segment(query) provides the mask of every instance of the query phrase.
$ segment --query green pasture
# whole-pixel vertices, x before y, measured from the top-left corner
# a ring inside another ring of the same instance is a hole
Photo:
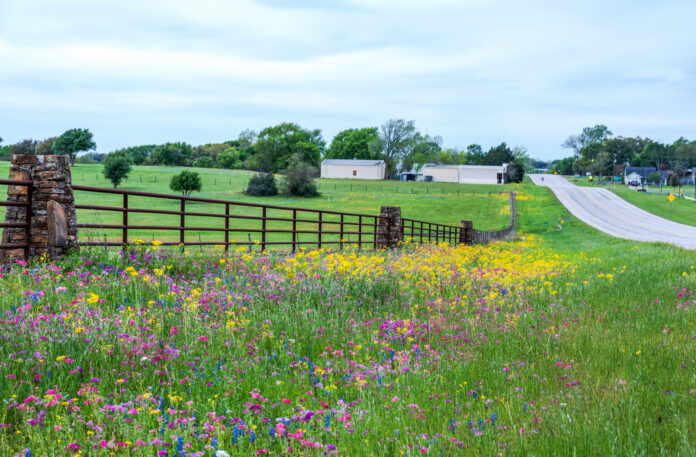
[[[242,193],[253,173],[247,171],[212,169],[195,169],[202,177],[203,189],[192,196],[228,201],[254,203],[375,215],[379,214],[381,206],[401,206],[403,218],[457,226],[464,219],[473,220],[475,229],[496,230],[505,227],[509,220],[508,192],[515,189],[513,185],[499,186],[465,186],[448,183],[399,182],[393,181],[317,180],[321,194],[320,198],[249,197]],[[128,180],[118,188],[122,189],[167,194],[173,193],[168,186],[171,177],[183,169],[178,167],[135,167]],[[77,165],[72,168],[72,184],[110,188],[110,183],[103,178],[101,165]],[[248,234],[244,229],[261,230],[261,221],[257,219],[231,219],[229,228],[241,230],[230,234],[230,240],[243,244],[259,242],[261,238],[259,233]],[[87,224],[114,225],[122,223],[122,213],[102,210],[78,210],[78,222]],[[129,224],[153,226],[179,226],[180,217],[176,215],[129,213]],[[123,206],[123,197],[119,195],[75,191],[76,204],[107,206]],[[129,208],[180,211],[180,203],[174,200],[129,196]],[[179,241],[179,232],[172,230],[134,230],[128,232],[129,239],[169,241]],[[80,239],[96,241],[121,241],[121,229],[82,229]],[[196,216],[186,216],[186,227],[224,228],[224,218]],[[339,233],[323,235],[323,242],[336,243],[340,239],[340,216],[325,215],[323,229]],[[185,233],[185,241],[224,241],[224,232],[193,230]],[[219,204],[188,202],[185,211],[215,214],[224,214],[226,206]],[[344,240],[350,244],[358,241],[357,227],[358,217],[344,217]],[[231,205],[230,214],[253,218],[262,216],[262,210],[258,208]],[[269,233],[266,242],[286,242],[291,240],[290,233]],[[286,230],[292,228],[288,221],[268,221],[267,230]],[[268,210],[266,217],[289,219],[293,212],[284,210]],[[316,241],[317,234],[299,234],[298,243]],[[317,230],[317,223],[298,223],[297,230]],[[317,221],[317,213],[298,213],[298,219]],[[0,176],[7,176],[9,164],[4,162],[0,164]],[[362,234],[362,241],[373,241],[373,234]],[[363,222],[374,222],[368,218],[363,218]]]

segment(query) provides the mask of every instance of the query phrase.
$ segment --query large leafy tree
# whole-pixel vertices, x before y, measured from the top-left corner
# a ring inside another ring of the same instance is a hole
[[[176,165],[181,166],[185,166],[189,164],[189,159],[192,153],[193,148],[188,144],[184,142],[178,142],[174,143],[168,143],[161,145],[155,147],[150,156],[150,163],[157,165],[165,165],[172,166]]]
[[[53,142],[52,148],[55,153],[69,156],[71,164],[74,165],[75,160],[77,153],[96,149],[96,144],[93,139],[93,134],[87,129],[74,128],[66,131]]]
[[[302,162],[315,166],[319,165],[321,155],[326,145],[319,129],[311,130],[304,129],[294,123],[282,123],[275,126],[266,128],[259,133],[257,141],[254,145],[255,154],[247,160],[247,167],[260,171],[279,172],[286,169],[292,156],[297,155]]]
[[[35,154],[36,148],[39,142],[37,140],[29,139],[25,139],[21,141],[10,146],[10,152],[12,155],[31,154]]]
[[[604,147],[611,161],[616,164],[622,164],[629,163],[633,160],[637,153],[637,144],[634,139],[630,138],[616,137],[618,138],[608,138],[604,140]]]
[[[106,179],[112,183],[114,190],[125,178],[126,180],[132,168],[133,160],[131,155],[124,151],[116,151],[118,152],[113,152],[106,156],[104,160],[104,166],[103,173]]]
[[[396,163],[408,152],[412,145],[416,130],[414,121],[406,121],[402,119],[390,119],[381,125],[378,139],[370,143],[370,149],[381,157],[385,162],[385,179],[389,177],[389,174],[394,172],[396,167]]]
[[[344,130],[338,133],[333,139],[330,146],[326,151],[325,158],[330,159],[377,159],[376,155],[370,149],[369,144],[378,139],[379,135],[377,127],[368,127],[370,128],[350,129]]]
[[[448,150],[446,154],[441,154],[442,147],[442,138],[438,136],[433,137],[416,132],[413,137],[411,145],[408,151],[403,157],[401,163],[401,171],[408,171],[415,167],[420,168],[426,163],[431,162],[439,163],[439,159],[445,158],[449,161],[456,160],[455,154],[452,150]]]
[[[643,155],[656,167],[658,171],[662,170],[665,165],[672,157],[670,149],[664,144],[657,142],[651,142],[644,148]]]
[[[201,191],[202,187],[202,181],[198,173],[187,170],[184,170],[180,173],[172,176],[169,186],[171,190],[182,193],[185,196],[189,196],[194,191]]]
[[[562,145],[565,148],[572,149],[576,155],[580,155],[582,148],[594,143],[601,142],[604,138],[612,136],[613,134],[608,128],[608,127],[602,124],[598,124],[593,127],[585,127],[579,135],[571,135],[566,139]]]
[[[46,155],[54,153],[53,149],[53,145],[57,138],[58,137],[50,137],[38,143],[35,150],[35,154],[40,155]]]

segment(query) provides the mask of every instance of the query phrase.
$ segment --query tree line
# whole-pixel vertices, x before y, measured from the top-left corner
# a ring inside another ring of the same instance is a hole
[[[685,175],[688,169],[696,166],[696,141],[690,141],[683,136],[671,143],[662,143],[649,138],[614,136],[612,131],[606,125],[599,124],[592,127],[585,127],[578,135],[570,135],[564,142],[562,146],[573,151],[573,155],[558,161],[552,162],[551,171],[564,175],[592,173],[599,176],[620,175],[626,166],[645,167],[653,167],[659,171],[667,171],[678,181]]]
[[[533,167],[534,163],[527,155],[526,149],[520,146],[510,147],[504,142],[485,151],[479,144],[471,144],[466,149],[442,148],[442,138],[422,133],[415,127],[415,122],[401,119],[390,119],[379,127],[351,128],[339,132],[328,146],[319,129],[305,129],[294,123],[287,122],[265,128],[258,133],[252,130],[243,130],[235,140],[193,146],[185,142],[173,142],[157,145],[153,144],[133,146],[119,149],[107,154],[94,152],[95,143],[77,145],[65,151],[71,155],[71,161],[78,163],[103,163],[109,155],[129,157],[133,165],[189,166],[207,168],[244,169],[266,172],[278,173],[287,169],[291,157],[296,156],[303,162],[318,169],[322,159],[369,159],[384,160],[386,165],[386,178],[396,178],[399,172],[418,170],[426,163],[458,165],[499,165],[509,162],[511,178],[516,181],[521,180],[526,169]],[[45,154],[59,152],[56,143],[62,136],[39,141],[28,139],[0,149],[0,156],[14,154]],[[88,132],[91,141],[91,133],[83,129],[72,129]],[[79,151],[86,152],[78,156]]]

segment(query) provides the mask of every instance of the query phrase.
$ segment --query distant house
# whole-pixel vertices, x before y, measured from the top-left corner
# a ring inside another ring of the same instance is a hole
[[[377,180],[384,179],[386,166],[383,160],[332,159],[331,159],[322,160],[320,174],[321,178],[365,179]]]
[[[447,165],[425,164],[421,171],[426,181],[431,180],[435,182],[451,182],[465,184],[502,184],[508,182],[507,171],[507,164],[496,166],[458,165]]]
[[[627,166],[624,170],[624,183],[627,185],[631,185],[631,183],[638,183],[638,185],[644,185],[648,184],[648,178],[651,173],[657,172],[657,169],[653,167],[633,167]],[[663,170],[659,172],[661,176],[661,183],[656,183],[656,185],[665,185],[667,181],[668,172]]]

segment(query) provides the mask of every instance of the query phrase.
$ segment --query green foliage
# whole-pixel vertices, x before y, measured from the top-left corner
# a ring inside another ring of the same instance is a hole
[[[665,145],[661,143],[657,142],[651,142],[644,148],[643,155],[656,167],[658,171],[663,169],[668,160],[672,159],[672,155],[670,149]]]
[[[676,173],[669,173],[667,179],[667,185],[671,187],[680,187],[680,180]]]
[[[133,162],[132,158],[127,152],[115,152],[108,155],[107,156],[104,161],[104,166],[103,173],[106,179],[112,183],[113,188],[117,188],[120,183],[125,179],[127,179],[128,175],[131,171]]]
[[[10,154],[13,155],[31,154],[35,154],[36,148],[39,142],[37,140],[29,139],[25,139],[10,146]]]
[[[189,159],[190,163],[194,166],[198,165],[193,165],[199,158],[206,157],[210,159],[210,166],[207,168],[214,167],[217,160],[218,155],[229,147],[229,144],[225,143],[211,143],[203,145],[197,146],[193,148],[192,153]]]
[[[580,154],[581,149],[593,143],[601,142],[605,138],[612,136],[613,134],[604,124],[599,124],[592,127],[585,127],[580,135],[572,135],[567,138],[562,145],[562,147],[574,150],[576,154]]]
[[[314,177],[317,173],[317,169],[311,165],[302,161],[302,155],[296,154],[290,158],[288,167],[284,172],[284,176],[280,184],[282,194],[286,196],[309,197],[316,197],[320,195],[314,181]]]
[[[94,142],[92,133],[87,129],[74,128],[66,131],[53,142],[52,146],[54,153],[59,154],[68,155],[70,159],[71,164],[74,164],[78,152],[87,151],[92,150],[96,148],[96,143]]]
[[[258,173],[251,178],[244,192],[246,195],[255,196],[273,196],[278,194],[278,191],[273,173]]]
[[[574,174],[575,170],[575,166],[576,160],[574,157],[567,157],[555,163],[552,167],[550,171],[555,172],[561,175],[570,175]]]
[[[662,181],[662,175],[658,172],[655,171],[650,173],[647,179],[648,182],[653,185],[659,185]]]
[[[55,154],[52,148],[55,141],[58,137],[50,137],[38,143],[34,153],[37,155],[46,155]]]
[[[213,168],[214,163],[212,158],[207,156],[201,156],[203,157],[199,157],[193,161],[193,167],[202,168]]]
[[[229,147],[222,152],[218,154],[217,159],[217,164],[219,168],[232,169],[240,169],[243,167],[243,163],[240,157],[240,153],[236,147]]]
[[[370,143],[378,139],[378,130],[375,126],[370,128],[352,129],[343,130],[335,136],[325,154],[325,159],[359,159],[366,160],[379,158],[369,148]]]
[[[189,196],[194,191],[201,191],[202,187],[202,182],[199,173],[187,170],[183,170],[182,172],[172,177],[170,181],[169,188],[174,191],[182,193],[185,196]]]
[[[416,166],[419,168],[428,162],[434,162],[429,158],[436,158],[440,155],[442,143],[442,138],[438,136],[432,137],[416,132],[413,137],[410,149],[402,158],[401,165],[401,171],[408,171],[412,169]],[[455,153],[450,156],[443,154],[443,156],[455,158]]]
[[[178,142],[174,143],[168,143],[156,146],[149,157],[148,164],[156,165],[179,166],[184,166],[189,165],[189,159],[192,153],[193,149],[190,145],[184,142]]]
[[[261,131],[254,146],[255,154],[247,160],[247,167],[259,171],[267,171],[278,172],[288,167],[290,157],[296,154],[300,157],[302,161],[314,166],[319,166],[320,156],[326,146],[319,129],[310,131],[302,128],[298,125],[293,123],[283,123],[265,129]]]
[[[141,165],[147,160],[150,155],[154,150],[156,146],[154,145],[142,145],[138,146],[135,146],[123,148],[113,152],[124,152],[131,156],[135,165]]]

